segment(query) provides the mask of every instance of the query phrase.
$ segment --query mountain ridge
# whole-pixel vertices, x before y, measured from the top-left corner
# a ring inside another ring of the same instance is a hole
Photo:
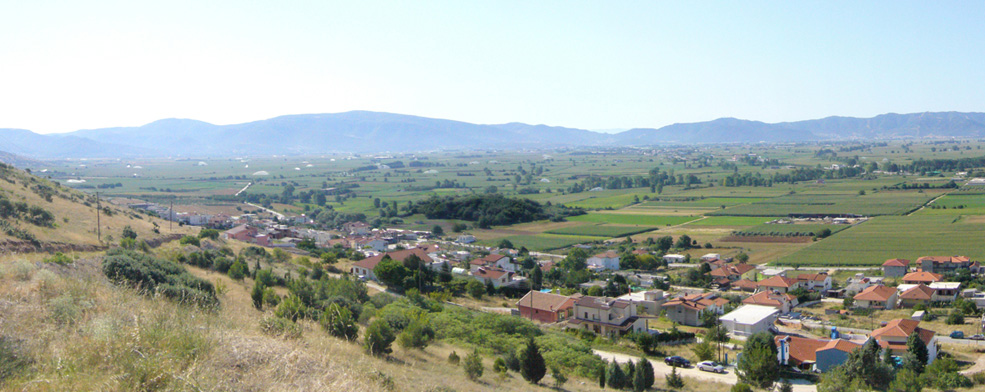
[[[31,159],[51,159],[93,157],[116,158],[145,157],[222,157],[248,155],[310,155],[328,153],[358,153],[485,149],[504,149],[642,146],[669,144],[796,142],[900,138],[985,137],[985,112],[927,112],[903,114],[887,113],[868,118],[833,116],[809,120],[773,123],[727,117],[701,122],[677,123],[658,128],[635,128],[612,134],[576,128],[514,122],[499,124],[478,124],[461,121],[373,111],[350,111],[337,113],[293,114],[238,124],[218,125],[192,119],[166,118],[140,126],[85,129],[66,133],[41,135],[22,129],[0,129],[0,150]]]

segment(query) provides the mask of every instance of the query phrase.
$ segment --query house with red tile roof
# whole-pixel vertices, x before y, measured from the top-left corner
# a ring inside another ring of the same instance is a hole
[[[553,323],[566,320],[573,316],[574,312],[574,305],[575,301],[580,295],[576,297],[562,295],[531,290],[522,298],[516,304],[521,317],[534,321],[545,323]]]
[[[925,271],[919,271],[913,272],[904,275],[902,279],[904,284],[919,284],[921,283],[929,285],[930,283],[943,281],[943,276],[939,274],[934,273]]]
[[[731,283],[731,288],[738,290],[751,292],[755,292],[758,287],[757,282],[747,279],[741,279]]]
[[[412,255],[415,255],[427,264],[435,262],[425,251],[419,248],[413,248],[409,249],[384,253],[371,257],[365,258],[352,264],[351,273],[360,276],[364,276],[369,279],[378,280],[373,271],[378,264],[382,261],[384,257],[388,257],[393,260],[401,262]]]
[[[977,273],[981,272],[981,265],[977,262],[972,262],[968,256],[924,256],[916,259],[916,264],[919,265],[921,271],[927,272],[938,273],[953,272],[959,269],[970,269],[972,273]]]
[[[586,262],[588,266],[594,269],[611,270],[619,270],[619,254],[612,250],[611,250],[597,254],[588,258]]]
[[[703,293],[685,296],[672,299],[664,303],[662,307],[666,312],[666,316],[671,320],[683,325],[694,326],[700,326],[702,323],[702,316],[706,313],[713,313],[719,315],[723,314],[725,307],[729,302],[728,300],[720,297],[713,293]]]
[[[934,292],[935,291],[928,286],[921,283],[916,285],[908,285],[909,287],[904,289],[904,288],[897,287],[900,291],[899,297],[900,301],[900,306],[906,308],[910,308],[919,304],[928,305],[932,302]]]
[[[874,285],[866,288],[854,296],[854,306],[858,308],[888,310],[895,308],[898,298],[897,289],[883,285]]]
[[[912,261],[905,259],[894,258],[896,259],[890,259],[885,261],[882,265],[884,272],[884,277],[901,277],[909,272],[909,266]]]
[[[520,269],[516,264],[512,262],[511,258],[508,256],[496,254],[489,254],[489,255],[479,258],[470,261],[470,270],[473,272],[481,267],[494,268],[502,269],[511,272],[516,272]]]
[[[938,343],[934,331],[924,329],[919,327],[919,321],[908,319],[897,319],[887,322],[886,325],[873,331],[869,337],[876,339],[880,346],[884,349],[889,349],[893,355],[900,356],[907,352],[906,340],[911,334],[916,333],[924,344],[926,344],[928,353],[928,364],[934,361],[937,356],[938,350]]]
[[[802,370],[824,372],[845,362],[852,351],[862,347],[860,344],[842,339],[817,339],[788,335],[781,335],[773,337],[777,348],[780,365],[797,367]]]
[[[820,273],[810,274],[799,274],[796,278],[801,287],[806,289],[824,293],[832,287],[832,278],[825,272]]]
[[[791,309],[797,305],[798,301],[797,297],[790,294],[767,291],[761,291],[741,301],[744,304],[766,306],[777,308],[783,314],[789,313]]]
[[[780,275],[776,275],[758,282],[758,291],[774,291],[784,293],[794,290],[800,287],[800,283],[797,279],[789,278]]]
[[[707,273],[714,279],[719,279],[724,278],[730,281],[735,281],[740,279],[745,275],[747,275],[751,272],[755,271],[755,266],[749,264],[738,263],[728,264],[723,265],[719,268],[714,269]]]
[[[491,267],[479,267],[477,270],[472,272],[473,278],[484,284],[491,282],[494,287],[497,288],[511,284],[513,273],[502,269]]]

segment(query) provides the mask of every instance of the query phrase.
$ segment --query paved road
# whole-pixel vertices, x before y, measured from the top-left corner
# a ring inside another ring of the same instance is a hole
[[[262,206],[251,203],[245,202],[243,203],[251,206],[268,212],[274,215],[279,219],[281,220],[285,219],[285,215],[282,214],[271,209],[266,208]]]
[[[691,368],[678,368],[678,373],[682,376],[693,378],[700,380],[719,382],[730,385],[736,384],[738,380],[733,368],[728,368],[725,374],[712,373],[698,370],[695,366]],[[621,363],[625,363],[629,361],[639,361],[638,357],[628,355],[597,350],[593,350],[595,354],[606,360]],[[671,373],[672,369],[661,360],[651,360],[654,370],[655,377],[662,377]],[[816,386],[801,380],[792,380],[794,392],[816,392]]]

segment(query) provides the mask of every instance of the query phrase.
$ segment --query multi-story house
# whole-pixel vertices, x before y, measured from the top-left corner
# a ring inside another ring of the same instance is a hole
[[[601,297],[584,296],[574,301],[574,317],[568,321],[568,327],[589,331],[602,335],[621,335],[629,333],[646,331],[646,324],[644,319],[638,317],[636,307],[630,301]]]

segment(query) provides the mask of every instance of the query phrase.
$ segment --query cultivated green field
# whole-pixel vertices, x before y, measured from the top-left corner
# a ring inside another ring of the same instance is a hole
[[[587,214],[568,218],[568,220],[575,221],[604,223],[628,225],[634,225],[654,227],[683,224],[700,218],[699,216],[675,216],[653,215],[641,215],[618,213],[600,213],[593,212]]]
[[[681,207],[685,208],[689,207],[712,208],[724,206],[729,207],[744,204],[746,204],[768,200],[768,198],[756,197],[709,197],[691,198],[669,197],[662,197],[658,200],[653,200],[642,203],[642,207]]]
[[[544,233],[553,234],[606,237],[606,238],[621,237],[657,229],[653,227],[625,226],[611,225],[583,225],[581,226],[569,227],[550,230]]]
[[[985,194],[949,194],[936,200],[918,213],[924,215],[985,215]]]
[[[882,216],[871,219],[839,234],[817,242],[790,255],[779,259],[776,263],[784,265],[814,265],[833,266],[866,265],[877,266],[891,258],[903,258],[913,260],[922,256],[935,255],[963,255],[979,260],[985,258],[985,247],[981,246],[985,227],[981,219],[975,221],[967,217],[957,219],[950,216],[914,216]]]
[[[865,195],[851,194],[799,194],[784,196],[761,202],[737,206],[709,213],[708,215],[747,216],[775,216],[805,214],[854,214],[868,216],[891,215],[898,215],[910,212],[942,193],[936,190],[929,190],[924,192],[912,191],[888,191],[872,192]]]

